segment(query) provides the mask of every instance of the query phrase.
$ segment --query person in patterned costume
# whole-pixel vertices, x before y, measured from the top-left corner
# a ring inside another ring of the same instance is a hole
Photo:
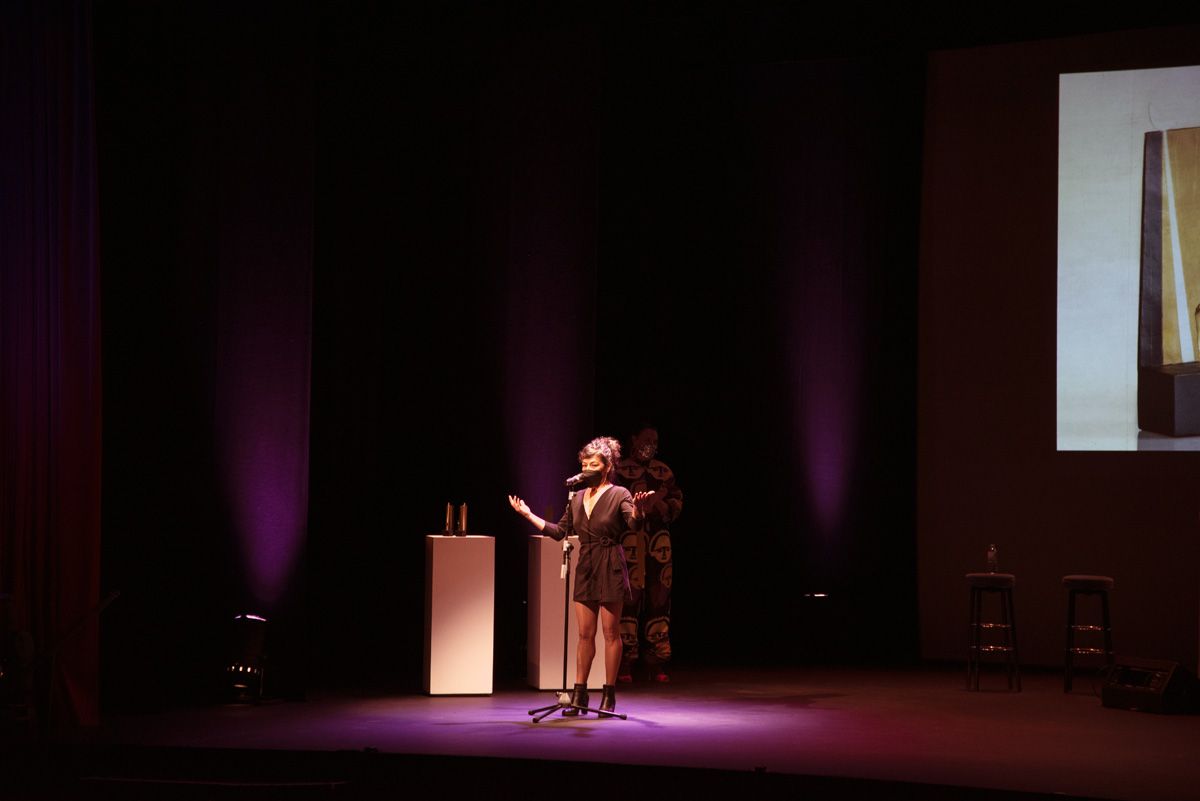
[[[618,462],[615,481],[633,493],[650,493],[643,504],[644,520],[639,528],[628,527],[622,539],[629,573],[631,594],[622,611],[620,630],[623,648],[618,682],[632,682],[634,666],[640,661],[654,681],[669,682],[668,665],[672,654],[669,635],[672,576],[672,547],[670,526],[681,514],[683,497],[670,466],[657,458],[658,434],[656,427],[647,423],[638,426],[631,438],[630,455]]]

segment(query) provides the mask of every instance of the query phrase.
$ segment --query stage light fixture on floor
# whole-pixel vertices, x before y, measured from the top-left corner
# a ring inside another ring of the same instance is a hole
[[[257,703],[263,696],[267,658],[266,641],[267,621],[264,617],[252,614],[239,614],[234,617],[231,637],[230,658],[226,668],[226,687],[231,700],[235,703]]]

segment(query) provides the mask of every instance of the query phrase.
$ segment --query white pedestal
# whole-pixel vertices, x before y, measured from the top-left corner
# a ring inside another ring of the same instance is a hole
[[[529,540],[528,571],[527,681],[530,686],[539,689],[558,689],[563,685],[563,627],[564,601],[562,571],[563,543],[545,535],[532,535]],[[576,651],[578,632],[573,600],[568,600],[567,659],[567,688],[573,686],[576,673]],[[603,634],[597,628],[596,655],[589,673],[588,684],[589,689],[602,689],[605,677]],[[573,598],[573,583],[579,554],[578,537],[568,537],[574,548],[571,553],[571,585],[567,599]]]
[[[426,590],[424,656],[424,692],[433,695],[458,695],[491,694],[493,690],[494,590],[495,541],[493,537],[476,535],[459,536],[427,535],[426,540]]]

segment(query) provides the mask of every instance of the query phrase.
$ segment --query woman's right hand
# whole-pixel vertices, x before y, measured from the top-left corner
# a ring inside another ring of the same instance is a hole
[[[515,511],[523,517],[528,519],[531,515],[531,511],[527,504],[523,500],[518,497],[510,494],[508,497],[510,504]]]

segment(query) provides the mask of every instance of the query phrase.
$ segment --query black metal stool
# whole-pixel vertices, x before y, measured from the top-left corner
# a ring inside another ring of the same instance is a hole
[[[1086,575],[1068,575],[1063,577],[1062,584],[1068,589],[1064,684],[1064,693],[1072,690],[1074,667],[1074,657],[1080,655],[1104,655],[1107,665],[1114,665],[1108,597],[1108,593],[1114,586],[1114,579],[1108,576]],[[1081,624],[1076,624],[1076,612],[1077,602],[1079,595],[1098,596],[1101,603],[1101,625]],[[1104,645],[1100,647],[1076,645],[1076,632],[1102,632]]]
[[[1015,575],[1007,573],[969,573],[965,575],[970,591],[970,610],[967,679],[968,690],[978,690],[980,667],[983,654],[1002,653],[1005,657],[1009,690],[1021,691],[1021,683],[1013,601],[1013,589],[1015,585]],[[1000,602],[999,621],[983,617],[984,595],[997,594]],[[983,632],[997,630],[1001,635],[1000,642],[984,641]]]

